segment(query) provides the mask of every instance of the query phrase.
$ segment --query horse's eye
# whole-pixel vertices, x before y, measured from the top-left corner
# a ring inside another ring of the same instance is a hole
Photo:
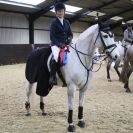
[[[105,35],[102,37],[107,38],[108,38],[108,35]]]
[[[113,38],[113,35],[110,35],[110,38]]]
[[[109,35],[111,39],[112,38],[114,37],[114,36],[113,32],[112,34]]]

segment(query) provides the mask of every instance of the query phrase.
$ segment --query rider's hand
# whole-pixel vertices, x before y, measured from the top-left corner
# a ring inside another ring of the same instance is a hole
[[[61,44],[60,48],[63,48],[61,49],[65,48],[65,44]]]
[[[69,36],[67,40],[66,39],[66,44],[70,44],[72,40],[71,36],[70,38]]]

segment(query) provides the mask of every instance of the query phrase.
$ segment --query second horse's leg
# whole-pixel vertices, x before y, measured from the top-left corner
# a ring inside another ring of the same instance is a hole
[[[107,72],[107,78],[109,82],[111,82],[110,75],[110,71],[109,73],[112,61],[110,59],[109,61],[108,59],[106,68]]]
[[[126,88],[126,92],[129,92],[130,94],[131,91],[129,87],[129,78],[132,72],[131,70],[130,70],[127,75],[128,78],[126,83],[124,85],[125,90]]]
[[[115,64],[114,68],[119,78],[120,81],[120,73],[118,69],[118,68],[120,64],[120,60],[117,60],[115,63]]]

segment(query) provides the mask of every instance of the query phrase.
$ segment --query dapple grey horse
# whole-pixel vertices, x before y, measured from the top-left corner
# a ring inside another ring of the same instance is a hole
[[[114,41],[114,37],[112,36],[112,32],[110,31],[108,26],[103,23],[99,23],[94,25],[90,27],[82,33],[81,34],[78,39],[76,44],[72,44],[70,47],[68,55],[68,60],[67,64],[61,67],[61,71],[65,80],[67,85],[68,97],[68,130],[69,132],[73,132],[75,131],[75,127],[73,121],[73,117],[74,99],[74,95],[77,88],[79,91],[79,99],[78,118],[79,120],[78,125],[79,127],[84,128],[85,126],[85,122],[83,118],[83,108],[85,96],[92,76],[92,71],[91,71],[93,56],[94,56],[95,48],[104,49],[107,54],[112,58],[116,59],[119,55],[119,54],[116,49],[116,45]],[[29,99],[30,97],[33,84],[28,83],[27,91],[27,95],[26,102],[30,103]],[[40,97],[41,102],[43,103],[43,97]],[[30,111],[28,107],[27,112],[28,113],[30,113]],[[43,113],[45,113],[43,108],[41,108]]]
[[[122,63],[124,58],[125,49],[120,40],[119,42],[115,42],[117,47],[116,46],[116,50],[117,48],[120,56],[120,57],[115,60],[114,60],[111,58],[107,58],[107,64],[106,68],[107,72],[107,78],[110,83],[111,81],[110,74],[110,70],[112,63],[113,65],[113,66],[120,80],[120,73],[118,69],[120,65],[121,61]]]

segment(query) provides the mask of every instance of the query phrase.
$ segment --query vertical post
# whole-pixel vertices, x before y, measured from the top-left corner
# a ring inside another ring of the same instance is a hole
[[[29,43],[32,47],[33,50],[34,48],[34,22],[29,15]]]

